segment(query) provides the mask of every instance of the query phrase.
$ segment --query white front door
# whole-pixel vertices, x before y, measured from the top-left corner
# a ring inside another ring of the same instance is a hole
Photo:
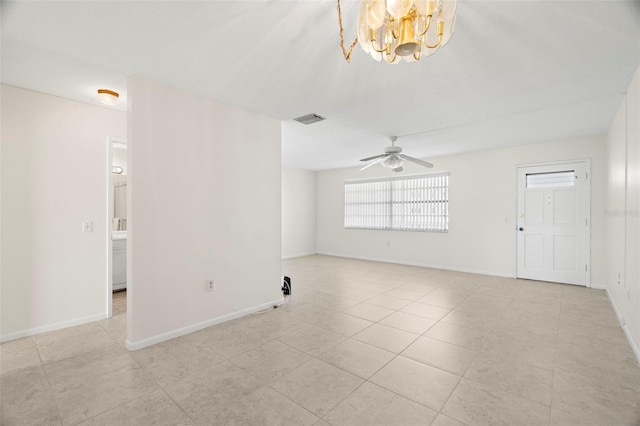
[[[560,164],[518,167],[517,244],[517,277],[521,278],[581,285],[589,285],[589,231],[590,221],[588,205],[589,180],[586,161]]]

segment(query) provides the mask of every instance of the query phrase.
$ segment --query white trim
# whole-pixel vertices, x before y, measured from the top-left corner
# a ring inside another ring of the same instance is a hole
[[[10,333],[0,336],[0,342],[5,342],[44,333],[92,322],[107,318],[106,312],[101,314],[93,315],[89,316],[42,326],[25,330]]]
[[[516,278],[514,275],[502,272],[481,270],[459,267],[438,265],[416,262],[407,262],[395,260],[360,256],[356,256],[344,254],[320,251],[315,254],[362,260],[396,264],[420,267],[443,270],[475,274],[492,276],[510,278]]]
[[[561,160],[548,162],[528,163],[520,163],[515,165],[515,168],[526,167],[550,166],[560,165],[564,164],[582,162],[589,163],[590,165],[591,158],[587,157],[588,158],[582,158],[571,160]]]
[[[112,240],[112,226],[113,222],[112,218],[114,214],[112,206],[114,202],[113,187],[112,166],[113,168],[113,145],[115,142],[115,138],[107,137],[107,162],[106,166],[107,180],[107,186],[106,190],[107,196],[106,232],[107,250],[106,290],[107,310],[107,318],[112,317],[112,294],[113,290],[112,286],[113,280],[112,270],[113,264],[112,251],[113,253]]]
[[[128,338],[124,344],[129,351],[134,351],[140,349],[159,343],[197,331],[218,324],[245,316],[252,313],[272,307],[281,305],[284,299],[280,298],[279,299],[248,308],[241,309],[231,313],[215,318],[164,333],[136,342],[131,342]]]
[[[399,180],[407,180],[443,176],[450,176],[449,172],[445,171],[446,172],[437,172],[414,174],[405,174],[398,176],[389,176],[374,178],[352,179],[343,181],[345,185],[352,184],[366,183],[375,182],[394,181]]]
[[[308,256],[317,254],[318,253],[314,251],[312,252],[308,252],[290,255],[286,256],[282,256],[281,259],[283,260],[295,258]]]
[[[620,312],[615,303],[615,301],[608,288],[605,289],[605,290],[621,327],[635,356],[639,364],[640,362],[640,349],[634,340],[624,321],[622,316]]]
[[[519,165],[516,165],[513,170],[515,175],[514,180],[514,184],[513,189],[514,193],[513,214],[511,224],[513,230],[513,252],[515,255],[515,260],[512,267],[512,272],[513,276],[517,278],[518,272],[518,205],[519,189],[518,185]]]
[[[585,196],[586,196],[586,214],[588,222],[588,228],[585,237],[586,251],[586,257],[585,261],[588,269],[585,279],[585,286],[588,288],[593,288],[593,285],[591,281],[592,273],[592,264],[591,260],[592,246],[591,236],[592,230],[592,220],[593,222],[591,207],[592,180],[591,159],[587,158],[588,159],[581,160],[585,162],[585,167],[587,175],[586,182],[587,188]]]

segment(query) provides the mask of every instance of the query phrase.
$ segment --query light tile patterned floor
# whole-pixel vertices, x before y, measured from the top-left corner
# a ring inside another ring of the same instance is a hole
[[[293,278],[293,295],[288,303],[271,312],[256,314],[134,352],[125,350],[126,315],[6,343],[1,346],[2,424],[125,425],[220,425],[435,425],[590,425],[617,426],[640,424],[640,370],[603,291],[565,285],[468,274],[322,256],[313,256],[283,261],[283,272]]]
[[[112,293],[112,315],[117,316],[126,313],[127,301],[127,294],[126,290],[122,291],[119,291]]]

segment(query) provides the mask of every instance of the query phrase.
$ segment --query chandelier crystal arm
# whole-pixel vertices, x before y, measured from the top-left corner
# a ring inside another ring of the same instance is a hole
[[[438,39],[437,43],[432,46],[427,43],[426,38],[425,39],[425,45],[429,48],[434,48],[439,46],[442,40],[444,31],[444,23],[442,20],[438,20],[437,25],[437,31]]]
[[[388,26],[391,30],[392,37],[396,39],[399,38],[399,34],[397,33],[398,27],[398,26],[396,23],[396,21],[393,16],[390,16],[389,19]]]
[[[425,44],[428,48],[432,49],[438,47],[440,44],[442,40],[442,34],[438,34],[438,40],[434,45],[430,45],[426,42],[426,38],[425,40]]]
[[[432,21],[432,15],[428,15],[423,19],[424,23],[424,30],[422,33],[418,34],[418,37],[421,37],[425,35],[429,29]]]
[[[440,33],[438,36],[438,41],[433,45],[429,45],[425,40],[425,44],[428,48],[432,49],[435,48],[439,46],[442,40],[442,36]]]
[[[376,52],[381,53],[386,53],[388,49],[389,48],[385,45],[386,46],[382,48],[384,49],[379,50],[376,48],[375,43],[375,41],[377,40],[373,39],[371,41],[371,46]]]
[[[344,31],[342,19],[341,5],[340,0],[337,0],[337,5],[338,17],[340,32],[340,45],[345,59],[349,64],[351,60],[351,55],[356,44],[357,44],[358,40],[357,36],[355,37],[348,50],[345,48],[344,35]]]
[[[397,56],[395,53],[392,58],[390,53],[387,53],[386,58],[387,63],[394,63],[392,62],[396,61]]]

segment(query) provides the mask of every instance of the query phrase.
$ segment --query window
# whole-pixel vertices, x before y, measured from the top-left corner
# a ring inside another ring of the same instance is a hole
[[[405,177],[350,181],[345,182],[345,194],[344,227],[350,229],[366,229],[444,232],[448,231],[448,173],[431,174]]]
[[[538,173],[526,175],[526,188],[541,188],[556,187],[575,186],[575,171],[571,170],[572,171]]]

